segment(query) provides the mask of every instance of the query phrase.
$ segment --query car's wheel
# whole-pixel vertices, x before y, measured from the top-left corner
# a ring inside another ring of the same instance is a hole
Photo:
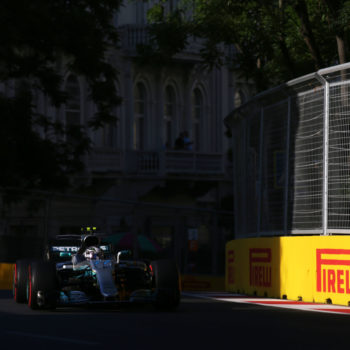
[[[33,309],[53,309],[57,306],[58,292],[58,284],[55,266],[53,263],[46,261],[37,261],[29,264],[28,269],[28,282],[27,286],[28,302],[29,307]]]
[[[158,260],[151,263],[153,273],[155,293],[156,297],[155,304],[156,309],[161,310],[172,310],[176,309],[179,304],[180,300],[179,272],[175,262],[171,260]]]
[[[14,300],[18,303],[23,303],[27,302],[27,292],[28,274],[28,270],[29,260],[28,260],[22,259],[24,260],[17,260],[14,266],[13,287],[13,294]]]

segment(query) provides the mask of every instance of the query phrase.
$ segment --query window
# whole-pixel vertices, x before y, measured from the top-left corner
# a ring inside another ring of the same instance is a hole
[[[201,92],[197,87],[193,92],[193,105],[192,136],[194,144],[194,150],[199,151],[201,147],[200,138],[201,140],[201,125],[203,122],[204,107],[203,102],[203,97]]]
[[[171,148],[174,143],[174,132],[176,113],[176,100],[174,88],[171,86],[167,86],[165,91],[164,110],[163,133],[163,138],[166,148]]]
[[[143,83],[137,83],[135,90],[135,116],[133,130],[133,145],[135,150],[143,150],[145,146],[145,132],[144,127],[146,115],[147,105],[147,95],[145,87]]]
[[[121,131],[122,126],[122,122],[121,118],[122,114],[122,106],[118,105],[110,112],[116,119],[108,123],[105,123],[102,127],[95,131],[95,142],[98,147],[106,148],[112,150],[118,150],[122,145],[122,129]],[[120,90],[118,85],[116,89],[116,95],[120,96],[119,92]]]

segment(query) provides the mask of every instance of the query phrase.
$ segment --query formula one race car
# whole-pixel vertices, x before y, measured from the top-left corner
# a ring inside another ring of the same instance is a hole
[[[131,251],[121,251],[113,252],[111,245],[103,243],[100,237],[94,235],[72,236],[63,235],[59,237],[48,245],[45,254],[45,258],[41,260],[19,260],[15,263],[13,286],[14,300],[19,303],[27,303],[33,309],[53,309],[60,306],[105,303],[151,303],[158,309],[175,310],[180,301],[180,294],[179,273],[176,263],[171,260],[158,260],[150,262],[131,259]]]

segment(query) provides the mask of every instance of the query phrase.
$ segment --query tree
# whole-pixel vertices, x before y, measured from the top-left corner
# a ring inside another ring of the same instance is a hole
[[[121,0],[2,0],[0,4],[0,82],[6,91],[0,94],[0,159],[1,163],[0,186],[5,187],[52,189],[63,189],[68,186],[70,176],[82,170],[83,164],[80,157],[89,150],[90,142],[84,127],[65,128],[56,121],[35,112],[35,97],[39,91],[48,98],[53,106],[58,107],[66,100],[67,95],[63,88],[63,77],[66,72],[70,72],[85,79],[89,87],[91,98],[97,106],[97,112],[90,122],[89,127],[98,128],[104,123],[114,120],[112,110],[120,101],[115,88],[116,71],[108,60],[108,51],[116,45],[118,38],[116,29],[113,25],[113,17],[121,4]]]
[[[350,18],[350,2],[342,0],[323,0],[328,10],[326,14],[327,21],[330,29],[332,33],[336,39],[338,52],[339,62],[341,64],[346,63],[348,55],[349,39],[349,25],[348,25]]]
[[[169,32],[175,17],[177,26],[172,26],[174,32],[180,32],[184,45],[191,36],[196,36],[204,40],[204,44],[201,54],[204,63],[210,66],[228,64],[231,68],[247,78],[253,80],[260,91],[277,84],[333,64],[345,62],[348,54],[350,2],[349,0],[212,0],[205,1],[197,0],[182,0],[175,11],[166,13],[165,7],[167,1],[160,1],[151,9],[149,16],[152,41],[153,55],[160,57],[166,57],[167,52],[174,53],[163,44],[164,28]],[[233,46],[237,49],[235,55],[228,57],[225,50],[226,46]],[[181,49],[183,45],[177,41],[176,48]]]

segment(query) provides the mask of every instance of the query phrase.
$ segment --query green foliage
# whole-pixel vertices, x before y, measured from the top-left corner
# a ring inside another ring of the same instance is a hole
[[[181,0],[178,9],[173,13],[181,13],[175,26],[173,22],[173,14],[166,14],[164,10],[164,1],[159,2],[150,12],[149,17],[153,41],[159,45],[154,48],[156,52],[167,52],[169,57],[180,50],[191,36],[202,38],[204,46],[201,52],[203,63],[210,66],[227,64],[242,76],[255,82],[258,90],[262,90],[285,81],[330,65],[336,64],[338,60],[338,51],[336,35],[344,40],[347,49],[350,39],[349,32],[350,0],[210,0],[206,1],[198,0]],[[235,55],[227,56],[226,46],[233,46],[237,49]],[[175,46],[170,47],[175,33],[179,33]],[[166,43],[165,36],[170,39]],[[166,32],[159,29],[166,28]]]
[[[90,122],[91,127],[99,127],[104,123],[113,120],[112,110],[120,101],[115,89],[116,71],[108,61],[108,50],[116,45],[118,38],[117,32],[113,24],[113,16],[119,8],[121,0],[2,0],[0,4],[0,81],[5,87],[15,83],[16,88],[9,93],[0,94],[0,159],[1,163],[0,186],[15,186],[21,188],[64,189],[69,185],[69,176],[83,170],[82,156],[89,150],[90,142],[83,127],[78,126],[64,128],[61,124],[45,115],[36,114],[34,106],[36,98],[33,91],[41,91],[51,102],[54,106],[59,107],[68,97],[63,89],[63,76],[68,72],[84,77],[90,88],[91,98],[99,110]]]
[[[63,127],[50,122],[44,115],[35,115],[32,110],[32,101],[33,97],[27,85],[20,85],[15,96],[10,99],[3,95],[0,95],[1,122],[0,135],[0,155],[1,163],[0,182],[2,186],[21,188],[28,188],[63,189],[69,185],[68,176],[82,170],[83,165],[80,159],[81,154],[89,148],[89,140],[80,128],[66,131],[71,141],[65,142],[61,140],[53,142],[48,138],[42,137],[33,126],[40,127],[45,131],[45,135],[49,136],[53,134],[57,136],[61,132],[63,137]]]
[[[148,21],[153,24],[149,26],[149,31],[150,41],[146,44],[141,44],[138,46],[139,58],[139,62],[143,64],[147,64],[151,63],[157,65],[161,64],[166,66],[175,54],[185,49],[187,42],[187,38],[189,31],[187,24],[183,19],[184,12],[179,8],[170,13],[166,14],[164,8],[163,2],[160,2],[151,9],[148,14]]]

